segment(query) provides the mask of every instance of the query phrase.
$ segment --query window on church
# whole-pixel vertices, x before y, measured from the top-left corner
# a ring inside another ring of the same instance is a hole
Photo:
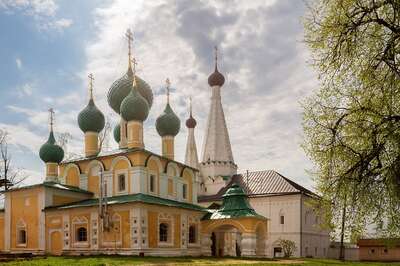
[[[121,191],[125,191],[126,189],[125,174],[121,174],[119,175],[118,176],[118,190]]]
[[[183,199],[187,199],[187,184],[183,184],[182,187],[182,195]]]
[[[280,218],[280,224],[284,224],[285,221],[284,217],[285,219],[284,215],[281,215]]]
[[[172,196],[173,194],[173,179],[168,179],[168,195]]]
[[[149,181],[150,185],[150,192],[153,192],[154,194],[155,190],[155,184],[156,180],[154,179],[156,179],[155,175],[150,175],[150,183]]]
[[[26,244],[26,230],[22,229],[20,231],[19,229],[18,236],[18,244]]]
[[[196,227],[195,225],[191,225],[189,228],[189,243],[196,243]]]
[[[161,223],[159,226],[159,241],[162,242],[168,242],[168,224],[164,223]]]
[[[87,229],[84,227],[79,227],[77,230],[77,241],[80,242],[86,242],[87,240]]]

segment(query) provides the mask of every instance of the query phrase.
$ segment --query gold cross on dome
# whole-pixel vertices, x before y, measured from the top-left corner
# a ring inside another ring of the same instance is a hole
[[[51,108],[48,110],[49,114],[49,119],[50,131],[53,131],[54,117],[54,113],[55,113],[53,108]]]
[[[131,44],[133,41],[133,35],[131,30],[129,29],[127,29],[125,36],[127,38],[128,42],[128,51],[129,61],[130,63],[131,53]]]
[[[93,85],[94,77],[92,73],[91,72],[88,76],[89,80],[89,91],[90,99],[94,98],[93,97]]]
[[[171,85],[169,78],[166,79],[166,83],[167,97],[167,103],[169,103],[170,89],[170,83]]]

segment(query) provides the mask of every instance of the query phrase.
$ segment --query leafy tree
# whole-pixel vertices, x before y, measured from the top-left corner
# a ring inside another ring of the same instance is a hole
[[[400,174],[400,0],[319,0],[312,4],[305,19],[305,40],[311,50],[312,62],[319,74],[320,88],[304,102],[304,120],[303,125],[305,134],[304,149],[315,164],[314,172],[318,191],[324,197],[317,203],[328,221],[332,223],[334,229],[339,229],[342,242],[344,237],[353,238],[363,234],[366,224],[374,223],[381,234],[392,237],[400,236],[399,196]],[[341,258],[344,255],[342,246]]]
[[[289,258],[289,257],[293,256],[293,254],[297,249],[295,242],[291,240],[279,239],[278,242],[279,245],[282,249],[285,258]]]

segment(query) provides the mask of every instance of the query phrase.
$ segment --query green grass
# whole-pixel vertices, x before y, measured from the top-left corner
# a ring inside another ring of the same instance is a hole
[[[284,260],[262,259],[231,258],[189,257],[174,257],[170,258],[162,257],[143,257],[121,256],[92,256],[84,257],[58,257],[36,258],[29,260],[21,260],[4,263],[1,264],[9,266],[16,265],[22,266],[29,265],[37,266],[52,265],[66,265],[70,266],[75,265],[139,265],[189,265],[194,266],[215,264],[226,265],[265,265],[272,266],[276,265],[283,266],[295,266],[299,265],[304,266],[321,266],[325,265],[330,266],[359,266],[363,265],[376,266],[381,266],[388,265],[388,263],[358,262],[343,262],[335,260],[317,259],[294,259]],[[400,263],[390,263],[391,266],[400,266]]]

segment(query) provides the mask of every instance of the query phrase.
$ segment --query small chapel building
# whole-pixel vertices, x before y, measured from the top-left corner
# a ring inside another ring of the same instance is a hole
[[[38,184],[10,189],[5,192],[5,206],[0,215],[0,252],[66,255],[113,254],[155,256],[242,256],[274,257],[283,254],[278,239],[289,239],[294,241],[297,247],[296,256],[325,257],[329,243],[329,232],[321,229],[319,218],[305,202],[317,195],[274,171],[251,172],[245,175],[237,173],[221,99],[221,89],[226,79],[218,70],[216,52],[215,69],[207,80],[212,92],[201,162],[198,158],[194,131],[197,124],[190,105],[189,117],[186,121],[188,132],[185,162],[175,161],[175,136],[180,132],[181,120],[175,113],[169,98],[169,79],[166,84],[167,94],[165,108],[156,121],[155,127],[161,139],[161,154],[157,154],[146,149],[143,123],[147,118],[153,103],[153,93],[149,84],[136,75],[136,64],[131,55],[131,34],[128,30],[128,71],[112,84],[107,95],[108,105],[114,110],[120,121],[112,133],[119,149],[108,151],[101,151],[99,143],[99,133],[104,129],[105,117],[94,101],[92,75],[89,82],[90,94],[88,103],[78,115],[77,122],[84,135],[84,154],[78,158],[64,160],[64,151],[55,141],[53,126],[53,112],[50,110],[50,127],[48,139],[40,148],[39,155],[46,167],[44,181]]]

